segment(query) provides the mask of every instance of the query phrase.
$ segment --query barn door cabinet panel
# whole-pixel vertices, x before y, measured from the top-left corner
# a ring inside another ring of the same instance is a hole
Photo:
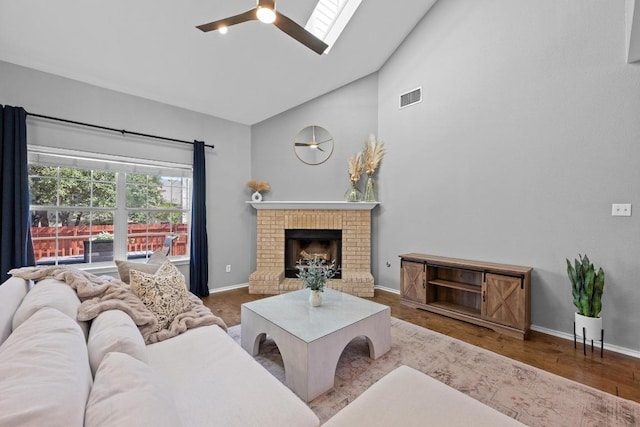
[[[426,264],[422,262],[406,261],[402,259],[401,273],[401,292],[405,300],[421,304],[426,304]]]
[[[507,276],[488,273],[485,281],[483,285],[483,298],[482,317],[487,320],[508,326],[518,329],[524,329],[526,326],[526,310],[527,299],[525,293],[523,279],[520,277]]]
[[[524,339],[528,334],[530,327],[530,281],[532,268],[520,266],[475,261],[429,255],[410,253],[401,256],[401,302],[405,305],[430,311],[436,313],[490,328],[498,332]]]

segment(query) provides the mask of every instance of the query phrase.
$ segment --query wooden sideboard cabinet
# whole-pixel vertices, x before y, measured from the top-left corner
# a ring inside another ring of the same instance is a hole
[[[401,270],[400,287],[401,303],[408,306],[422,309],[486,327],[507,335],[525,339],[530,329],[530,319],[531,267],[526,267],[411,253],[401,256]]]

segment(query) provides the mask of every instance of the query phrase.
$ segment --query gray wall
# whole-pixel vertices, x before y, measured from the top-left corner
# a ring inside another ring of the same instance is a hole
[[[247,261],[250,245],[251,234],[247,225],[251,220],[245,208],[244,184],[250,175],[250,127],[240,124],[78,82],[0,61],[0,103],[24,107],[27,111],[128,130],[188,140],[199,139],[215,145],[215,150],[206,149],[209,253],[209,289],[245,283],[251,271]],[[27,136],[30,144],[182,163],[192,164],[192,146],[164,142],[156,140],[95,131],[28,118]],[[225,273],[226,264],[232,264],[232,273]],[[181,270],[188,275],[188,266],[181,266]]]
[[[274,189],[266,200],[339,200],[347,184],[346,158],[358,150],[372,128],[385,143],[388,152],[378,173],[378,197],[382,205],[373,211],[373,272],[378,286],[399,289],[399,254],[415,251],[431,254],[533,266],[532,319],[537,328],[571,334],[574,310],[564,260],[585,252],[607,272],[603,312],[606,343],[636,352],[640,350],[638,273],[640,248],[640,213],[628,218],[611,217],[611,203],[629,202],[640,210],[640,118],[640,67],[626,64],[624,1],[574,0],[568,1],[448,0],[438,2],[378,73],[252,127],[252,177],[269,181]],[[322,124],[335,133],[338,151],[325,166],[305,166],[295,158],[290,143],[297,130],[312,123]],[[399,111],[398,95],[422,85],[424,102]]]
[[[342,200],[345,192],[350,187],[347,170],[347,159],[360,151],[369,134],[377,132],[377,74],[373,74],[262,122],[251,126],[252,142],[251,154],[252,162],[252,178],[269,181],[272,190],[265,194],[264,200]],[[327,129],[332,135],[335,141],[333,154],[326,162],[319,165],[309,165],[302,162],[296,157],[293,147],[294,140],[298,132],[307,125],[318,125]]]
[[[379,134],[389,145],[380,179],[382,210],[379,227],[378,281],[397,288],[398,254],[411,251],[531,266],[534,270],[532,293],[532,321],[537,326],[567,333],[572,332],[573,308],[565,260],[585,253],[606,271],[603,314],[606,342],[629,349],[640,350],[638,277],[640,269],[640,210],[630,218],[611,217],[611,203],[628,202],[640,209],[640,66],[626,64],[624,1],[573,0],[569,1],[448,0],[438,2],[379,73]],[[398,93],[422,85],[424,102],[401,111],[397,107]],[[380,267],[388,259],[393,268]]]

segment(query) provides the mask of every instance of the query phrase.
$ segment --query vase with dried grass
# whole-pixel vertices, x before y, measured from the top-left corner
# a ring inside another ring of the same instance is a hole
[[[384,143],[376,139],[374,135],[370,133],[368,140],[365,144],[362,153],[364,166],[367,176],[364,195],[364,201],[371,202],[377,202],[376,198],[375,181],[373,176],[376,170],[382,161],[385,152]]]
[[[246,186],[254,191],[252,195],[252,202],[262,202],[262,196],[261,191],[270,191],[270,185],[266,181],[256,180],[251,180],[247,182]]]
[[[358,154],[348,160],[348,170],[349,178],[351,186],[346,192],[344,197],[346,201],[351,202],[358,202],[362,200],[362,192],[358,189],[357,184],[361,176],[364,166],[363,160],[362,153],[358,153]]]

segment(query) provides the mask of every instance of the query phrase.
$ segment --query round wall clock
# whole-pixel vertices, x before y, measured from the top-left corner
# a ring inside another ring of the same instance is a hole
[[[322,163],[329,159],[334,149],[334,140],[330,133],[323,127],[312,125],[302,129],[297,135],[294,142],[294,151],[299,160],[310,165],[317,165]]]

